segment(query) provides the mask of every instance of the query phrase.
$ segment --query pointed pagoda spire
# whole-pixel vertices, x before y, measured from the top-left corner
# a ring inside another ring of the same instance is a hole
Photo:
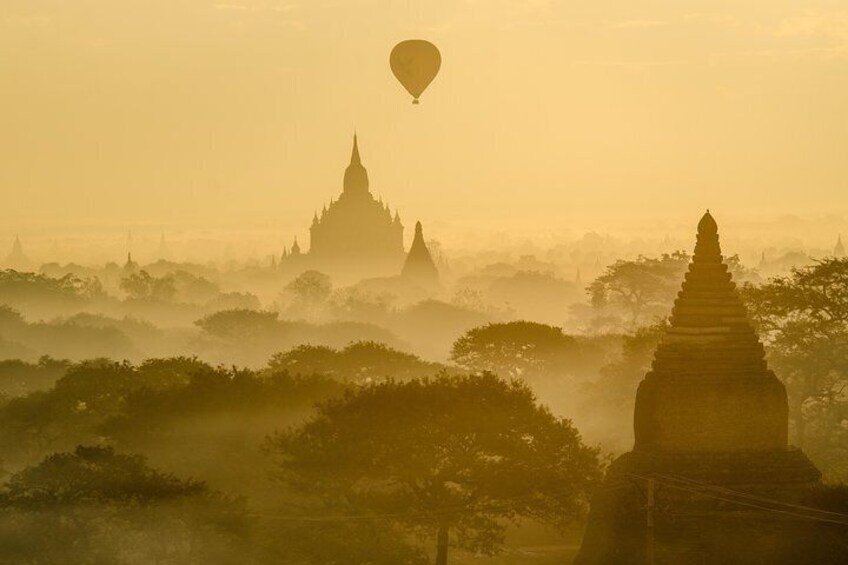
[[[424,240],[422,224],[419,220],[416,224],[414,238],[402,270],[401,275],[422,284],[430,286],[438,284],[438,271]]]
[[[717,224],[708,210],[698,225],[697,240],[692,261],[673,308],[666,337],[669,345],[658,350],[654,364],[655,371],[673,373],[702,374],[709,367],[695,362],[683,366],[673,362],[678,357],[672,352],[684,349],[688,359],[693,360],[693,355],[709,357],[709,361],[722,366],[724,372],[747,373],[753,370],[765,371],[764,351],[748,320],[747,311],[742,303],[720,249]],[[713,354],[723,344],[732,344],[737,353],[745,352],[745,356],[717,357]],[[704,341],[703,336],[714,334],[715,338]],[[742,350],[737,347],[743,344],[747,345]]]
[[[361,160],[358,145],[358,137],[356,133],[354,133],[353,147],[351,157],[350,164],[356,164],[361,165]]]
[[[294,256],[298,256],[301,255],[301,250],[297,240],[297,236],[294,239],[293,246],[292,244],[290,255]]]
[[[132,258],[131,252],[127,252],[127,260],[124,266],[124,270],[128,272],[134,272],[138,270],[138,265]]]
[[[694,255],[675,303],[663,338],[656,350],[651,370],[640,385],[636,404],[635,425],[636,449],[699,450],[785,449],[787,443],[786,394],[782,384],[767,367],[764,349],[751,324],[721,252],[716,221],[708,210],[699,223]]]
[[[841,233],[838,237],[837,242],[834,249],[834,253],[833,253],[836,258],[840,258],[845,256],[846,252],[841,237]]]
[[[367,194],[369,191],[369,183],[367,171],[362,164],[359,151],[357,135],[355,133],[354,138],[350,162],[345,171],[343,187],[344,186],[343,194]]]

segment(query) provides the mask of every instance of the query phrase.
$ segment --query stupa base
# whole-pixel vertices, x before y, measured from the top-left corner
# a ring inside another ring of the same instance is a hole
[[[641,565],[649,563],[648,499],[652,499],[654,563],[679,565],[723,563],[737,565],[807,563],[804,548],[819,535],[816,522],[793,515],[797,508],[820,483],[820,473],[800,450],[777,450],[765,452],[685,453],[634,451],[621,456],[610,466],[605,483],[595,495],[582,546],[574,565]]]

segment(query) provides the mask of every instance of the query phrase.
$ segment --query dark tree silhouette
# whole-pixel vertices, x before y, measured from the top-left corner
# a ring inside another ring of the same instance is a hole
[[[247,339],[265,336],[278,330],[280,326],[277,312],[240,309],[220,311],[206,316],[194,323],[209,334],[217,337],[228,338]]]
[[[562,526],[585,509],[587,491],[601,473],[596,450],[586,447],[570,421],[557,418],[536,403],[532,393],[524,384],[506,382],[489,373],[485,375],[414,380],[406,383],[387,382],[350,391],[341,398],[319,405],[317,415],[303,427],[272,437],[268,449],[276,456],[283,482],[321,494],[328,514],[374,516],[436,541],[437,565],[446,565],[449,545],[493,554],[503,542],[504,522],[525,516]]]
[[[430,375],[446,367],[437,364],[424,361],[418,356],[396,350],[383,344],[372,341],[357,341],[340,350],[324,346],[300,345],[286,352],[275,354],[268,363],[269,370],[273,372],[286,371],[296,375],[320,374],[347,381],[362,382],[390,378],[403,380]]]
[[[201,482],[180,479],[149,468],[142,456],[117,454],[109,447],[80,447],[73,452],[51,455],[37,465],[25,469],[11,477],[0,495],[0,561],[7,563],[36,563],[53,564],[78,563],[107,564],[175,562],[230,562],[238,556],[240,562],[251,563],[246,542],[246,514],[242,505],[211,491]]]
[[[169,274],[161,277],[154,277],[144,270],[139,271],[141,272],[131,274],[120,281],[120,288],[126,293],[129,298],[137,300],[160,301],[168,302],[173,300],[177,294],[176,282],[174,276]]]
[[[674,297],[680,285],[680,280],[688,265],[689,257],[685,252],[677,252],[657,258],[650,258],[642,256],[635,260],[619,260],[606,268],[605,272],[593,281],[587,289],[594,307],[599,310],[611,308],[623,317],[623,326],[633,329],[648,322],[653,318],[667,315]]]
[[[471,371],[489,371],[505,377],[528,377],[544,373],[551,373],[562,370],[565,365],[564,361],[577,350],[577,341],[574,337],[565,335],[561,328],[528,321],[518,321],[506,323],[495,323],[471,329],[455,341],[451,350],[451,360],[458,365]]]

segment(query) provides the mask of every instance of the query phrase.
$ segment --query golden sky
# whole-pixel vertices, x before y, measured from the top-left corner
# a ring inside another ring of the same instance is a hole
[[[399,209],[408,229],[419,218],[427,225],[535,230],[567,226],[611,228],[619,223],[649,223],[663,217],[694,223],[707,206],[723,217],[776,217],[787,213],[811,215],[848,212],[848,5],[845,1],[734,0],[601,1],[509,0],[1,0],[0,11],[0,219],[5,233],[70,226],[234,227],[263,225],[304,236],[313,212],[338,193],[355,128],[374,192]],[[416,107],[388,70],[388,55],[395,42],[424,37],[440,47],[442,70]]]

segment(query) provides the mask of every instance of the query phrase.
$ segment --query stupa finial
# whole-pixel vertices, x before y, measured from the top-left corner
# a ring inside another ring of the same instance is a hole
[[[708,208],[706,212],[702,217],[698,225],[698,234],[709,235],[718,234],[718,228],[717,223],[714,218],[710,212]]]

